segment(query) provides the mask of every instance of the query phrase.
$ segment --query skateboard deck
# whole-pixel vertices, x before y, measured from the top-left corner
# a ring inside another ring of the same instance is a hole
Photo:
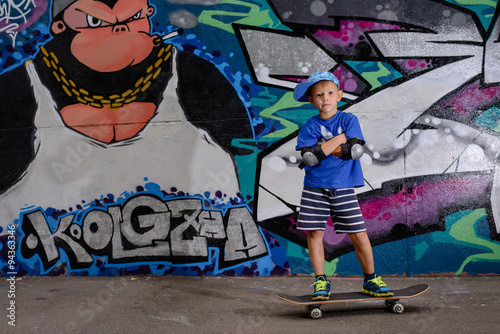
[[[418,284],[403,289],[393,290],[394,295],[390,297],[376,297],[363,294],[359,292],[332,293],[329,300],[323,301],[311,301],[312,295],[308,295],[294,296],[282,294],[276,294],[277,298],[290,303],[298,305],[305,305],[310,312],[311,317],[314,319],[319,319],[322,315],[320,308],[323,304],[343,303],[354,302],[377,301],[385,300],[385,305],[395,313],[400,314],[404,312],[404,305],[398,302],[402,299],[408,299],[418,297],[429,290],[429,286],[426,284]]]

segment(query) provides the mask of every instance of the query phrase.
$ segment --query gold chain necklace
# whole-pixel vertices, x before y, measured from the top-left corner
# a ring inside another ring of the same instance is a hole
[[[171,43],[162,47],[157,54],[157,59],[154,64],[148,67],[144,76],[138,79],[133,88],[129,89],[122,93],[105,96],[93,94],[82,88],[78,88],[73,80],[68,78],[63,68],[59,65],[59,61],[54,52],[48,52],[42,45],[40,48],[44,56],[43,59],[47,67],[52,70],[52,74],[61,85],[65,93],[70,97],[75,97],[80,103],[89,105],[96,108],[101,108],[105,106],[112,108],[119,108],[126,104],[133,102],[139,94],[147,90],[151,84],[158,76],[162,70],[161,64],[168,60],[172,54],[171,47]]]

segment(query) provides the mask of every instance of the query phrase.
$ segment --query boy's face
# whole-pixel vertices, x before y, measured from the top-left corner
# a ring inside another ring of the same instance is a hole
[[[319,114],[321,118],[326,119],[333,117],[337,112],[337,102],[341,101],[343,91],[338,89],[337,85],[331,81],[320,81],[311,87],[310,91],[310,95],[308,96],[309,102],[313,105],[317,107]]]

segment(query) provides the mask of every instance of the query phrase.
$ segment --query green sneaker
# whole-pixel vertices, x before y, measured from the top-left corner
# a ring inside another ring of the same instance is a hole
[[[365,294],[371,295],[377,297],[389,297],[394,295],[393,291],[387,287],[387,285],[383,282],[381,277],[377,275],[374,279],[367,281],[364,282],[362,290],[362,293]]]
[[[312,298],[312,300],[316,301],[317,300],[328,300],[330,295],[331,283],[330,281],[326,280],[321,276],[319,276],[316,280],[314,284],[310,285],[314,287],[314,292]]]

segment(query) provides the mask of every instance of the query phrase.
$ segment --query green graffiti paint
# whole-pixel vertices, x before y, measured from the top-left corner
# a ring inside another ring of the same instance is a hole
[[[429,248],[429,246],[427,242],[423,241],[416,245],[415,246],[415,260],[417,261],[421,260],[424,255]]]
[[[461,265],[455,274],[459,275],[465,271],[466,266],[470,263],[485,261],[490,262],[500,262],[500,242],[491,240],[487,237],[479,236],[476,229],[477,225],[484,221],[486,214],[485,209],[477,209],[458,212],[446,217],[445,221],[446,231],[432,233],[433,241],[437,243],[445,243],[457,245],[471,249],[476,249],[477,253],[470,255],[464,259]]]
[[[371,86],[371,90],[378,88],[387,84],[395,80],[403,77],[403,75],[387,63],[383,62],[375,61],[346,61],[346,63],[362,76]]]
[[[492,107],[485,111],[475,118],[473,122],[479,126],[482,127],[487,128],[491,130],[496,132],[500,132],[500,109],[497,107]]]
[[[298,130],[298,126],[293,122],[287,120],[283,118],[275,116],[275,112],[276,112],[285,108],[289,108],[295,106],[302,105],[303,103],[296,102],[293,98],[292,92],[286,92],[279,101],[270,107],[264,110],[260,114],[260,116],[272,119],[278,121],[282,125],[283,129],[275,131],[265,136],[265,138],[283,138],[297,130]]]
[[[198,22],[224,30],[231,33],[235,33],[232,27],[232,23],[247,24],[254,26],[269,27],[285,30],[290,30],[289,28],[281,24],[280,20],[275,16],[268,4],[264,1],[259,5],[245,1],[233,0],[228,0],[223,2],[227,10],[221,10],[220,5],[214,10],[205,10],[201,12],[198,18]],[[233,8],[236,10],[228,10]]]
[[[472,211],[467,215],[462,217],[453,224],[450,229],[450,236],[454,238],[455,240],[467,243],[469,245],[474,245],[480,250],[489,250],[489,251],[472,255],[466,258],[456,273],[458,275],[462,273],[469,262],[488,261],[500,262],[500,243],[498,242],[492,241],[482,237],[477,236],[474,227],[478,222],[478,221],[486,216],[486,213],[484,209],[478,209],[473,211]]]

